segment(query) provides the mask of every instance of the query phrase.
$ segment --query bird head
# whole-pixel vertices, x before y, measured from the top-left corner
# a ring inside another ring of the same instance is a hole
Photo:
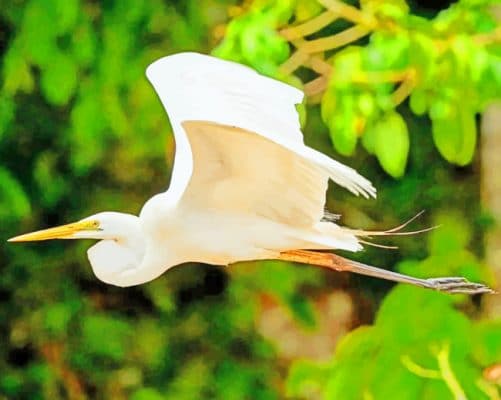
[[[137,233],[137,229],[140,228],[138,218],[133,215],[114,212],[102,212],[83,219],[79,221],[47,229],[37,231],[21,235],[8,239],[9,242],[18,242],[39,241],[55,239],[99,239],[122,240],[132,233]]]
[[[88,249],[87,255],[94,272],[97,278],[107,283],[119,286],[128,286],[141,283],[147,280],[141,276],[132,279],[124,277],[124,273],[138,268],[144,257],[146,246],[139,218],[133,215],[114,212],[102,212],[73,223],[29,233],[11,238],[8,242],[19,242],[38,241],[54,239],[96,239],[101,240]]]

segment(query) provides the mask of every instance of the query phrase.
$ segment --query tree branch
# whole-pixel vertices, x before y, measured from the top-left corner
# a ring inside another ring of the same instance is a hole
[[[347,29],[341,32],[327,37],[316,39],[309,41],[305,41],[301,48],[304,52],[309,53],[314,53],[328,50],[332,50],[346,45],[359,39],[365,36],[371,32],[371,30],[365,27],[358,25]]]
[[[290,41],[304,37],[314,33],[320,30],[334,21],[340,16],[335,12],[328,10],[321,14],[299,25],[289,27],[282,29],[279,33],[285,38]]]

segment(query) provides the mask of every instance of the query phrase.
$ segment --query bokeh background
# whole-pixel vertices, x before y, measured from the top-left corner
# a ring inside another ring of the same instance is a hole
[[[195,264],[175,268],[149,284],[123,289],[105,285],[94,277],[84,254],[92,242],[80,241],[7,245],[4,240],[19,233],[73,221],[105,209],[137,213],[146,199],[167,187],[175,146],[164,110],[143,72],[149,63],[162,56],[187,50],[213,54],[250,65],[261,72],[304,89],[308,96],[299,108],[307,144],[354,167],[373,181],[379,192],[376,202],[357,198],[332,185],[327,202],[329,211],[342,214],[341,224],[369,229],[393,228],[423,209],[427,212],[412,225],[417,229],[439,224],[440,228],[423,235],[380,240],[381,244],[398,246],[397,250],[371,248],[350,257],[382,267],[424,277],[460,275],[495,286],[501,277],[501,235],[497,222],[501,215],[501,113],[499,103],[501,88],[500,4],[489,0],[422,1],[252,0],[172,0],[1,0],[0,21],[0,399],[339,399],[500,399],[501,357],[501,300],[498,295],[478,297],[451,296],[364,277],[324,271],[311,266],[272,262],[243,263],[226,268]]]

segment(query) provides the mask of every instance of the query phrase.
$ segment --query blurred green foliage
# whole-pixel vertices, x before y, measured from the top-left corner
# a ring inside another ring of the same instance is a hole
[[[33,399],[130,398],[134,400],[178,399],[277,399],[285,396],[310,398],[318,394],[328,398],[420,398],[418,392],[431,399],[449,399],[458,386],[471,398],[485,398],[492,385],[479,379],[483,368],[500,361],[500,322],[478,318],[478,306],[468,298],[448,296],[397,286],[384,300],[372,326],[357,329],[341,342],[331,363],[296,362],[284,384],[289,364],[280,357],[272,340],[264,338],[257,329],[264,296],[274,298],[302,330],[316,330],[316,310],[308,299],[347,285],[342,276],[276,262],[245,263],[227,270],[194,264],[174,269],[158,280],[136,288],[120,289],[97,282],[84,255],[89,243],[52,243],[0,247],[2,262],[0,324],[0,398]],[[106,209],[137,213],[145,199],[167,187],[165,160],[172,161],[173,143],[163,109],[143,74],[147,64],[164,55],[187,50],[210,52],[251,65],[259,71],[299,86],[313,75],[308,71],[285,75],[280,68],[292,54],[291,45],[277,30],[293,21],[309,21],[324,10],[316,0],[252,1],[239,6],[236,0],[139,1],[43,0],[5,0],[0,8],[0,192],[1,242],[17,233],[69,221]],[[476,144],[475,113],[500,92],[499,46],[491,40],[494,28],[487,1],[462,1],[434,16],[417,17],[403,1],[362,1],[361,9],[385,23],[366,38],[326,56],[334,71],[318,106],[308,104],[301,107],[307,143],[333,156],[329,134],[341,160],[357,168],[374,181],[380,192],[378,203],[367,202],[336,189],[328,194],[329,209],[343,214],[345,224],[370,228],[394,225],[423,207],[443,214],[436,220],[445,227],[431,233],[428,248],[423,240],[399,241],[400,252],[369,249],[358,257],[371,264],[389,266],[398,262],[399,270],[417,276],[464,275],[474,280],[492,280],[470,243],[481,238],[483,217],[479,210],[479,179],[472,167],[457,169],[438,157],[432,141],[446,160],[462,166],[471,162]],[[351,295],[362,322],[372,323],[371,309],[377,307],[389,284],[363,278],[353,278]],[[414,80],[408,103],[394,103],[395,82],[380,82],[395,75]],[[375,154],[387,174],[404,179],[396,183],[385,176],[368,154]],[[325,28],[331,34],[346,28],[346,22],[337,22]],[[355,153],[359,136],[364,147]]]
[[[328,363],[297,362],[292,368],[288,381],[288,394],[309,399],[315,394],[327,399],[385,399],[395,397],[409,399],[496,399],[497,387],[482,378],[482,370],[501,358],[501,337],[499,333],[499,323],[487,320],[470,321],[458,308],[468,307],[468,298],[450,296],[401,285],[392,290],[384,300],[376,315],[374,325],[360,327],[350,333],[339,343],[334,358]],[[470,234],[467,224],[458,217],[443,216],[436,221],[445,225],[446,229],[434,231],[429,240],[429,257],[422,261],[406,260],[396,266],[401,272],[420,277],[437,277],[443,274],[472,276],[478,279],[488,280],[488,271],[475,256],[466,250]]]
[[[362,1],[360,11],[352,7],[344,10],[340,1],[282,1],[256,1],[249,12],[231,22],[225,39],[215,52],[218,56],[249,64],[264,73],[300,86],[297,78],[283,73],[279,67],[286,61],[290,51],[284,38],[290,35],[300,57],[319,51],[332,67],[328,85],[321,101],[322,118],[329,130],[335,149],[342,155],[354,155],[358,139],[362,137],[362,144],[369,153],[376,155],[382,168],[390,175],[397,178],[403,176],[409,152],[409,135],[405,121],[395,109],[410,95],[410,109],[417,115],[428,114],[432,121],[433,140],[441,155],[450,162],[462,166],[472,162],[477,138],[475,114],[483,110],[486,104],[499,97],[501,89],[501,32],[493,10],[496,0],[474,1],[462,0],[430,19],[412,14],[407,3],[403,0],[387,1],[370,0]],[[319,35],[325,31],[319,20],[329,12],[356,24],[332,36]],[[301,22],[310,19],[306,44],[298,41]],[[287,34],[281,35],[276,31],[294,15],[296,24]],[[359,41],[356,29],[370,35],[369,40]],[[353,44],[336,52],[342,44]],[[319,41],[331,40],[330,46]]]

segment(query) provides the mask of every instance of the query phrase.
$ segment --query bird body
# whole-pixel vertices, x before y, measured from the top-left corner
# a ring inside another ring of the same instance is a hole
[[[95,275],[104,282],[123,287],[141,284],[153,280],[173,266],[187,262],[197,262],[226,265],[245,260],[278,259],[305,262],[441,290],[469,293],[487,291],[485,286],[468,282],[462,278],[444,278],[440,280],[420,280],[351,261],[332,254],[307,251],[340,249],[358,252],[362,247],[359,237],[371,234],[386,234],[395,232],[369,232],[345,228],[324,220],[325,196],[329,179],[358,195],[375,198],[376,191],[370,182],[352,169],[305,145],[303,141],[296,105],[302,101],[303,93],[294,87],[263,76],[243,65],[196,53],[181,53],[159,59],[147,68],[146,74],[168,113],[176,143],[176,153],[169,190],[148,199],[138,216],[111,212],[99,213],[75,223],[15,237],[11,241],[91,238],[101,240],[89,249],[88,256]]]

